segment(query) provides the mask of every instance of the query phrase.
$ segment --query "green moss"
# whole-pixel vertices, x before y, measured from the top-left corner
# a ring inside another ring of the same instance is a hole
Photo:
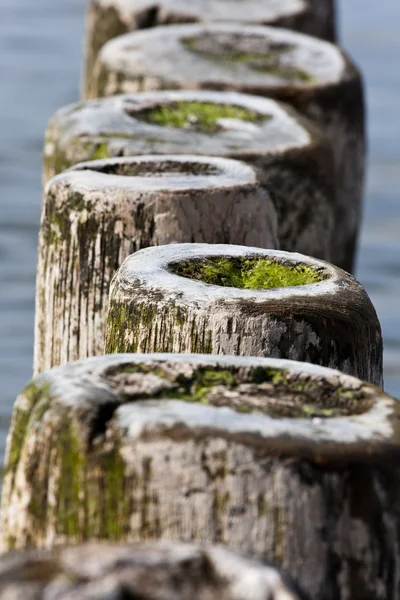
[[[67,416],[62,421],[57,433],[57,439],[53,441],[57,444],[57,457],[60,470],[60,475],[57,498],[56,513],[56,530],[59,535],[64,535],[71,540],[79,540],[82,533],[80,503],[81,498],[80,491],[82,484],[82,473],[85,461],[81,453],[78,434],[73,424]]]
[[[13,413],[11,428],[12,435],[10,443],[10,448],[4,470],[4,474],[12,473],[14,474],[18,466],[27,434],[29,430],[31,417],[37,404],[48,407],[50,400],[50,385],[45,383],[39,385],[34,382],[30,382],[24,389],[21,394],[21,400],[18,401]],[[43,416],[45,411],[40,409],[36,412],[36,416]]]
[[[213,46],[205,42],[206,38],[200,36],[197,38],[188,38],[181,40],[182,44],[190,51],[203,56],[208,59],[225,63],[236,63],[244,64],[253,70],[264,73],[268,73],[289,81],[298,81],[304,83],[312,83],[314,80],[313,76],[305,70],[297,67],[287,62],[281,60],[284,55],[293,50],[294,46],[286,43],[270,43],[265,52],[254,52],[242,51],[235,48],[233,44],[218,44],[218,40],[212,40]],[[261,40],[261,45],[263,45],[264,40]],[[214,46],[214,50],[210,49]]]
[[[149,516],[149,509],[151,500],[149,490],[149,485],[151,481],[152,473],[152,457],[142,459],[142,480],[143,484],[142,488],[141,509],[141,521],[140,536],[142,540],[149,539],[151,536],[152,527],[151,520]]]
[[[179,376],[174,380],[160,368],[148,367],[146,373],[155,372],[160,377],[176,385],[172,390],[169,386],[161,389],[155,397],[161,399],[174,399],[217,406],[227,406],[241,413],[255,413],[265,414],[273,418],[328,418],[361,414],[370,408],[372,402],[364,399],[362,390],[346,390],[341,387],[336,388],[329,383],[301,374],[295,375],[283,369],[268,369],[261,367],[251,370],[246,378],[239,377],[237,369],[225,370],[198,368],[189,379]],[[241,389],[241,385],[250,383],[258,387]],[[132,371],[137,372],[135,364]],[[233,397],[230,391],[236,391]]]
[[[213,507],[214,517],[217,521],[226,514],[227,508],[230,502],[230,494],[228,491],[221,493],[216,490],[214,497],[214,505]]]
[[[7,549],[8,551],[12,551],[16,549],[17,541],[16,537],[12,535],[8,535],[7,540]]]
[[[93,539],[119,540],[125,538],[129,527],[129,520],[131,513],[131,494],[128,489],[131,480],[125,475],[125,464],[120,454],[120,447],[118,439],[106,450],[95,452],[82,448],[77,428],[67,412],[59,416],[52,412],[52,433],[50,439],[46,433],[46,450],[44,454],[39,440],[27,466],[26,476],[32,492],[28,508],[33,522],[32,528],[33,534],[32,544],[36,545],[39,539],[45,539],[49,522],[54,523],[57,535],[72,542],[77,542]],[[50,505],[48,496],[50,477],[54,472],[58,473],[56,485],[52,493],[55,499],[55,505]]]
[[[191,129],[211,133],[218,130],[218,120],[223,119],[236,119],[256,123],[260,123],[269,119],[270,117],[240,106],[208,102],[192,101],[181,101],[157,106],[153,108],[139,112],[135,112],[135,118],[158,125],[179,128]]]
[[[273,509],[272,514],[274,526],[273,553],[273,559],[275,563],[279,565],[282,564],[284,554],[285,536],[285,522],[286,524],[285,516],[283,510],[280,506],[275,506]]]
[[[90,155],[89,155],[87,160],[93,160],[109,158],[111,156],[110,155],[108,147],[108,143],[104,142],[103,143],[99,143],[95,144],[95,145]]]
[[[181,308],[169,306],[164,318],[162,311],[153,297],[153,302],[129,305],[123,302],[117,302],[111,297],[108,311],[107,320],[105,353],[109,354],[125,352],[173,352],[174,345],[177,341],[174,337],[182,334],[185,322],[184,312]],[[191,351],[196,353],[195,346],[199,353],[211,353],[212,347],[210,339],[205,332],[200,334],[195,323],[193,323],[192,334],[192,344]]]
[[[170,264],[169,268],[173,273],[209,284],[244,289],[263,289],[304,285],[316,283],[324,279],[320,271],[305,264],[287,265],[266,258],[250,259],[240,259],[212,257],[208,259],[185,261]]]
[[[266,515],[268,511],[268,507],[266,499],[264,494],[260,493],[257,498],[257,504],[258,518],[262,517]]]
[[[229,386],[236,385],[237,379],[231,371],[227,370],[206,370],[204,371],[200,371],[197,376],[197,384],[204,387],[210,387],[214,386],[219,385]]]
[[[182,375],[174,377],[160,365],[133,365],[118,368],[118,372],[129,373],[155,374],[166,381],[165,387],[161,386],[156,394],[152,393],[151,398],[162,400],[173,399],[217,406],[226,406],[241,413],[256,413],[265,414],[273,418],[325,418],[361,414],[370,408],[372,402],[364,400],[362,390],[346,390],[341,387],[336,388],[331,384],[303,374],[296,375],[285,370],[259,367],[255,369],[251,369],[246,377],[240,376],[237,369],[199,368],[188,378]],[[141,394],[140,400],[149,396]],[[129,396],[129,400],[133,401],[136,397]]]
[[[87,209],[89,212],[92,206],[90,202],[86,202],[84,196],[78,192],[69,194],[68,200],[60,206],[58,199],[57,190],[51,190],[48,195],[45,210],[44,220],[42,226],[42,233],[44,240],[47,245],[53,245],[59,243],[68,242],[71,238],[71,213],[79,213]],[[78,224],[79,233],[82,233],[82,227],[84,230],[84,239],[88,239],[90,233],[97,235],[98,226],[96,217],[92,217]]]

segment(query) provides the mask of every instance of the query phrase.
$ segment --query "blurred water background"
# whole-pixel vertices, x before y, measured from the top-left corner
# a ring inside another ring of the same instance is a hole
[[[0,465],[3,459],[5,441],[13,403],[19,390],[31,376],[37,234],[39,225],[41,190],[41,156],[44,131],[49,118],[56,109],[78,99],[85,0],[0,0]],[[385,346],[385,386],[387,391],[400,397],[400,203],[400,116],[399,112],[400,76],[399,62],[400,58],[400,0],[341,0],[339,17],[341,42],[361,67],[365,77],[369,117],[369,168],[367,194],[358,263],[357,276],[366,288],[375,305],[383,327]]]

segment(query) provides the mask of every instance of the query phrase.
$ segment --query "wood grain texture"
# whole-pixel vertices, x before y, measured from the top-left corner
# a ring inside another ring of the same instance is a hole
[[[103,46],[92,75],[88,96],[93,98],[117,94],[166,89],[212,89],[220,91],[230,90],[270,97],[287,102],[320,126],[331,142],[335,160],[335,180],[337,184],[338,210],[336,217],[337,241],[343,255],[338,263],[352,271],[360,220],[364,178],[365,146],[365,116],[362,80],[357,68],[345,54],[335,46],[320,40],[284,29],[258,26],[241,26],[233,24],[208,24],[204,25],[177,25],[130,33],[112,40]]]
[[[319,130],[289,107],[269,99],[234,93],[176,91],[139,94],[108,98],[66,107],[58,112],[51,121],[46,136],[44,182],[74,164],[100,156],[109,157],[139,155],[148,153],[210,155],[239,159],[258,169],[261,183],[274,202],[278,217],[278,234],[280,249],[299,252],[337,263],[343,253],[337,251],[337,233],[335,229],[337,202],[332,151]],[[149,122],[145,116],[152,110],[168,109],[183,105],[193,107],[205,105],[216,108],[217,113],[233,107],[253,115],[253,121],[247,121],[244,115],[241,119],[217,119],[215,128],[208,132],[196,125],[196,115],[181,128]]]
[[[287,358],[332,367],[382,386],[382,341],[380,325],[374,308],[364,288],[350,275],[331,265],[303,255],[226,245],[182,244],[143,250],[127,258],[115,275],[111,287],[106,337],[106,349],[108,353],[127,352],[191,352]],[[171,266],[191,261],[206,260],[212,257],[227,257],[231,259],[242,259],[267,257],[287,265],[305,264],[320,270],[326,279],[320,282],[296,287],[280,287],[269,289],[240,289],[209,284],[172,273]]]
[[[240,162],[222,158],[183,156],[147,156],[107,159],[80,164],[50,181],[45,191],[39,240],[36,298],[34,372],[39,372],[65,362],[103,353],[109,288],[112,277],[125,258],[133,252],[143,247],[181,242],[235,243],[277,248],[277,217],[273,202],[261,185],[254,169]]]
[[[399,403],[377,388],[333,370],[291,361],[245,357],[164,355],[160,354],[98,357],[58,367],[37,378],[22,391],[15,405],[8,441],[2,497],[2,532],[4,545],[9,548],[46,547],[99,539],[126,541],[169,539],[223,544],[232,549],[269,560],[293,575],[315,600],[398,600],[400,579],[399,548]]]
[[[104,44],[115,37],[133,31],[164,25],[197,22],[227,21],[284,27],[332,41],[336,39],[335,0],[247,0],[241,3],[234,0],[221,0],[217,2],[210,0],[192,0],[189,5],[185,0],[159,0],[157,4],[152,0],[91,0],[87,8],[85,34],[85,72],[83,84],[85,87],[87,76],[93,70],[99,51]]]

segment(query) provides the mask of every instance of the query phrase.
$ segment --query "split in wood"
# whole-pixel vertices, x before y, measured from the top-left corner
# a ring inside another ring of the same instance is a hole
[[[106,336],[106,352],[188,352],[256,356],[269,356],[304,361],[337,369],[382,386],[382,339],[380,325],[374,308],[365,290],[352,276],[328,263],[299,254],[240,246],[200,244],[178,244],[142,250],[128,257],[114,276],[111,287]]]
[[[123,35],[106,43],[102,48],[92,75],[88,96],[93,98],[117,94],[162,89],[212,89],[222,91],[232,90],[270,97],[287,102],[320,126],[330,141],[335,160],[335,181],[338,197],[338,207],[335,224],[338,249],[342,254],[338,263],[348,271],[352,271],[360,220],[364,176],[365,148],[363,87],[359,72],[347,56],[337,47],[327,42],[284,29],[270,27],[229,24],[208,24],[204,25],[180,25],[156,28]]]
[[[154,354],[98,357],[56,368],[34,379],[21,393],[15,404],[7,445],[2,500],[2,536],[6,548],[43,547],[101,539],[125,541],[168,539],[225,544],[231,548],[273,561],[296,578],[314,599],[332,600],[332,589],[338,598],[398,598],[400,567],[396,558],[399,546],[399,432],[400,404],[375,387],[338,372],[313,365],[284,360],[242,357]]]

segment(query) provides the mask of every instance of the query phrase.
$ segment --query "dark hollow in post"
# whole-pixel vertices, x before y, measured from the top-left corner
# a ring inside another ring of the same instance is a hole
[[[338,197],[338,211],[336,215],[337,243],[343,253],[339,264],[343,264],[349,272],[352,268],[360,220],[364,175],[365,150],[363,85],[358,69],[339,48],[330,43],[285,29],[257,26],[243,26],[232,24],[209,24],[203,25],[182,25],[155,28],[118,37],[103,46],[93,72],[88,97],[97,97],[159,89],[212,89],[220,91],[231,90],[270,97],[287,102],[320,126],[330,140],[335,160],[335,179]]]
[[[376,387],[333,370],[293,361],[244,357],[155,354],[98,357],[58,367],[36,378],[22,391],[15,404],[7,446],[2,499],[2,537],[6,548],[49,547],[88,540],[132,541],[165,539],[225,544],[232,549],[272,561],[299,581],[314,599],[332,600],[332,589],[336,598],[396,599],[400,581],[399,550],[399,434],[400,404]]]
[[[88,600],[95,597],[99,600],[108,600],[112,597],[122,597],[126,600],[194,600],[247,600],[252,597],[261,600],[305,600],[309,598],[288,575],[280,572],[275,566],[239,555],[219,546],[197,546],[187,543],[163,541],[158,543],[126,544],[94,543],[41,552],[29,551],[3,555],[0,559],[0,592],[3,600],[14,600],[17,596],[29,600],[55,600],[72,597],[76,600]]]
[[[83,161],[114,156],[147,154],[175,154],[214,155],[242,160],[258,169],[260,180],[275,204],[278,217],[278,234],[280,249],[300,252],[338,264],[343,253],[336,250],[338,233],[334,230],[337,207],[332,153],[321,132],[308,121],[287,106],[265,98],[232,93],[178,91],[174,92],[158,92],[107,98],[67,107],[58,112],[51,121],[46,135],[45,154],[45,181],[72,165]]]
[[[336,13],[334,0],[261,0],[248,0],[241,2],[234,0],[222,0],[216,1],[192,0],[189,5],[187,0],[159,0],[156,5],[153,0],[143,0],[139,3],[135,0],[90,0],[86,13],[85,64],[83,85],[85,89],[87,79],[93,69],[101,47],[110,40],[120,35],[137,30],[172,24],[201,22],[226,21],[283,27],[332,41],[336,39]]]
[[[333,368],[382,386],[382,339],[380,325],[374,308],[365,290],[352,276],[328,263],[299,254],[237,246],[201,244],[179,244],[142,250],[128,257],[114,276],[111,286],[106,336],[106,352],[188,352],[253,356],[268,356],[298,360]]]
[[[112,276],[127,256],[143,247],[181,242],[237,243],[277,248],[277,219],[274,204],[259,182],[257,174],[253,168],[240,162],[224,158],[168,155],[147,156],[107,159],[80,164],[51,180],[45,191],[39,240],[36,298],[35,347],[34,372],[39,372],[65,362],[103,353],[109,288]]]

